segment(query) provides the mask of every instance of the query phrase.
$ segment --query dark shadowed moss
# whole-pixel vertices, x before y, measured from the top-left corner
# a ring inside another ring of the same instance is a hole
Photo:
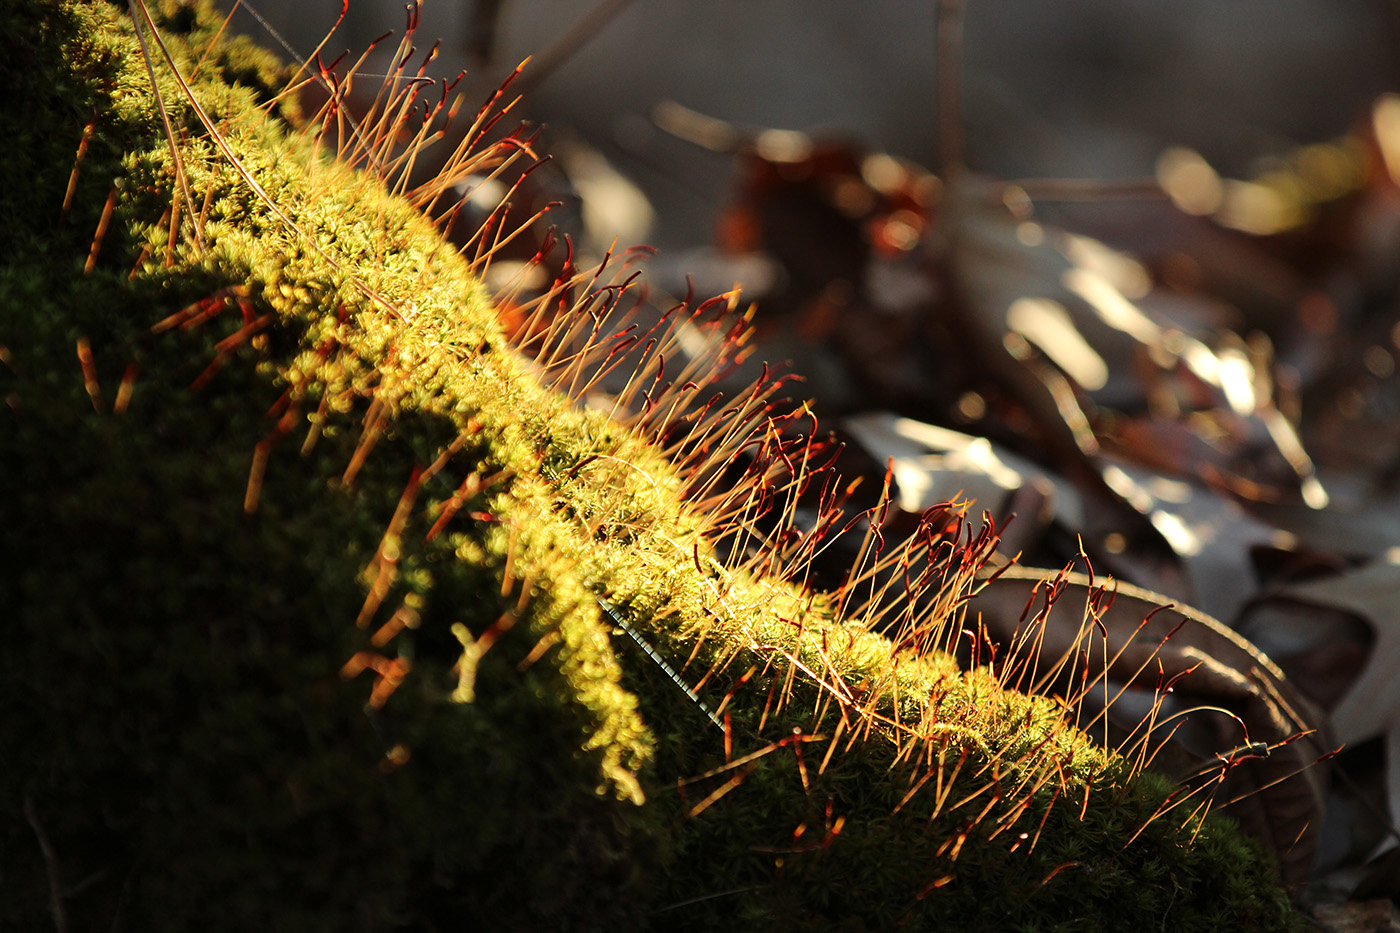
[[[794,589],[714,569],[674,474],[641,438],[541,387],[507,349],[491,307],[461,260],[407,204],[384,194],[378,181],[317,157],[308,137],[258,110],[282,83],[275,64],[243,41],[212,43],[220,21],[205,8],[162,3],[155,19],[195,91],[239,159],[298,229],[290,229],[221,155],[159,56],[155,65],[201,224],[197,243],[186,207],[176,243],[166,242],[176,192],[171,155],[124,5],[4,0],[0,169],[0,590],[6,602],[0,676],[2,928],[44,929],[55,877],[71,929],[853,929],[1285,929],[1293,918],[1264,858],[1221,821],[1159,820],[1125,846],[1169,791],[1067,729],[1052,702],[1003,693],[989,673],[960,674],[946,657],[895,658],[888,641],[817,611]],[[609,597],[664,654],[708,671],[707,700],[729,699],[733,748],[688,698],[599,611],[596,596]],[[196,303],[218,313],[191,327],[156,325]],[[869,700],[834,703],[807,670]],[[63,209],[76,151],[90,125],[70,209]],[[107,203],[113,212],[95,260],[91,244]],[[773,711],[767,699],[786,684],[789,703]]]

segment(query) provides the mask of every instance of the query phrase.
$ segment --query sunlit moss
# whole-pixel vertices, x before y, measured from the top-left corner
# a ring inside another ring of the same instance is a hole
[[[1288,925],[1288,907],[1263,858],[1222,823],[1158,819],[1127,846],[1170,791],[1072,731],[1052,701],[1006,693],[988,670],[964,674],[944,655],[914,655],[831,611],[831,600],[718,567],[676,474],[641,437],[549,390],[510,351],[483,290],[434,228],[372,177],[325,160],[290,110],[260,112],[281,84],[272,62],[242,43],[212,45],[219,21],[204,7],[162,3],[155,17],[183,75],[202,59],[194,88],[236,156],[295,229],[224,158],[160,58],[154,64],[196,210],[185,205],[131,24],[115,4],[29,0],[3,12],[13,51],[0,65],[11,102],[0,114],[0,221],[0,470],[6,478],[0,582],[10,606],[0,678],[4,746],[15,753],[0,777],[5,832],[3,926],[32,929],[48,923],[50,872],[58,872],[71,925],[155,929],[594,929],[835,928],[1081,929]],[[604,595],[728,717],[727,736],[599,610]],[[68,212],[61,209],[85,125],[94,126]],[[92,241],[109,198],[113,218],[96,252]],[[74,348],[91,345],[94,371],[85,374]]]

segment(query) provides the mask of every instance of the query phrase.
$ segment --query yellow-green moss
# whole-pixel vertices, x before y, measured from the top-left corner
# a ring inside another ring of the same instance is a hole
[[[912,656],[790,586],[717,570],[679,493],[683,482],[642,439],[542,387],[508,350],[488,301],[460,258],[407,203],[387,196],[376,179],[324,160],[306,135],[254,108],[280,86],[273,63],[242,42],[210,45],[220,22],[205,7],[163,3],[154,15],[183,75],[202,59],[194,89],[233,152],[297,229],[290,228],[219,152],[158,54],[154,64],[201,223],[197,242],[187,208],[171,245],[166,212],[180,199],[148,76],[124,8],[101,2],[30,0],[0,10],[11,52],[0,64],[8,95],[0,123],[0,474],[5,477],[0,583],[8,604],[0,677],[4,745],[13,755],[0,779],[4,927],[42,927],[55,872],[73,928],[184,929],[769,929],[972,929],[1286,928],[1292,916],[1262,857],[1222,823],[1159,819],[1126,846],[1170,791],[1068,729],[1053,702],[1005,693],[988,671],[960,674],[946,656]],[[715,668],[702,692],[729,714],[731,747],[698,708],[599,611],[604,595],[692,679]],[[197,327],[155,326],[202,300],[223,311]],[[268,324],[207,369],[247,314]],[[377,657],[402,679],[388,696],[374,671],[344,665]],[[92,123],[70,210],[61,210],[77,148]],[[93,236],[110,195],[113,217],[90,269]],[[412,624],[376,644],[370,637],[395,618]]]

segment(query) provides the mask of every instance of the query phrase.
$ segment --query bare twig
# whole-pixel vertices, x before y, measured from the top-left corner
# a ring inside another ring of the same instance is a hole
[[[592,10],[576,22],[546,50],[534,58],[534,67],[522,77],[516,88],[518,93],[525,94],[539,85],[621,12],[633,0],[601,0]]]
[[[478,67],[483,67],[492,63],[495,57],[499,20],[504,0],[474,0],[468,14],[469,22],[467,43],[467,51]]]
[[[1162,200],[1168,197],[1158,182],[1151,178],[1101,179],[1084,179],[1053,178],[1049,179],[1025,179],[1006,183],[1021,189],[1033,201],[1099,201],[1107,199],[1132,200]]]

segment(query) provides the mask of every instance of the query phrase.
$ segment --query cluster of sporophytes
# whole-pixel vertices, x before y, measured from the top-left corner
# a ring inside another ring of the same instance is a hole
[[[1069,726],[1073,705],[1009,692],[992,666],[960,671],[945,651],[955,605],[995,541],[969,541],[934,513],[906,544],[881,543],[857,515],[784,531],[796,492],[833,484],[798,416],[773,408],[774,384],[713,404],[705,392],[726,360],[682,373],[666,371],[677,327],[723,329],[706,307],[682,307],[650,331],[606,325],[631,286],[566,265],[540,302],[528,356],[508,343],[478,275],[504,236],[488,224],[465,253],[442,240],[451,184],[532,154],[525,140],[453,153],[438,180],[411,188],[406,164],[438,135],[441,104],[400,60],[370,118],[354,122],[334,94],[321,114],[299,116],[291,92],[329,72],[282,70],[202,4],[16,0],[5,3],[0,211],[0,580],[7,637],[0,664],[5,929],[887,929],[1280,929],[1295,922],[1267,859],[1201,802]],[[807,558],[850,522],[868,538],[845,589],[815,594],[799,585]],[[859,609],[893,567],[912,589],[898,651]],[[610,413],[577,401],[622,363],[635,369]]]

